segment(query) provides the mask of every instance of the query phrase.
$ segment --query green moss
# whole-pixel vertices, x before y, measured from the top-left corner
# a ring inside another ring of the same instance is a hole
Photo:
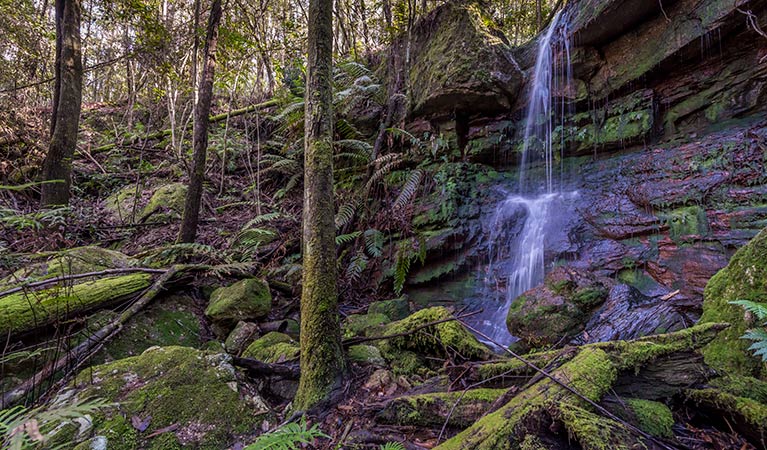
[[[606,300],[608,293],[604,287],[594,287],[590,288],[586,288],[575,291],[572,295],[571,300],[579,307],[583,310],[589,310],[601,304]]]
[[[84,246],[70,249],[57,253],[47,261],[29,265],[18,270],[0,282],[0,289],[6,289],[22,282],[30,282],[69,275],[101,271],[106,269],[125,268],[137,265],[137,261],[133,258],[116,251],[93,246]]]
[[[180,427],[173,433],[191,440],[189,444],[192,448],[224,448],[234,443],[236,437],[248,432],[262,420],[257,415],[264,412],[263,405],[259,406],[240,397],[237,386],[235,372],[228,355],[207,353],[185,347],[154,347],[139,355],[88,369],[78,375],[73,383],[78,398],[99,397],[118,405],[94,418],[95,434],[107,437],[110,449],[126,449],[147,448],[146,435],[174,424]],[[130,418],[135,416],[143,420],[151,416],[148,429],[139,435],[130,423]],[[172,445],[171,436],[162,438],[164,445]]]
[[[353,362],[361,364],[368,364],[381,366],[385,365],[386,362],[382,356],[381,353],[377,347],[368,345],[355,345],[349,347],[348,351],[349,359]]]
[[[272,363],[294,359],[299,356],[300,350],[297,343],[289,336],[285,334],[277,332],[270,332],[256,340],[247,347],[241,356],[248,358],[253,358],[263,362]]]
[[[762,436],[764,446],[764,436],[767,436],[767,405],[749,398],[739,397],[714,389],[705,389],[701,390],[691,390],[685,391],[685,395],[693,402],[708,409],[715,409],[725,416],[725,419],[739,423],[743,423],[750,428],[752,428],[755,434]]]
[[[180,217],[183,211],[187,188],[185,184],[181,183],[172,183],[161,187],[155,191],[147,204],[143,209],[140,215],[140,221],[144,222],[149,221],[162,221],[167,219],[168,215],[172,217]]]
[[[673,436],[672,427],[674,423],[673,415],[670,409],[664,404],[659,402],[640,399],[624,399],[624,403],[630,410],[636,419],[640,429],[654,436],[659,437],[669,438]]]
[[[150,274],[142,273],[138,273],[123,276],[109,277],[82,283],[69,287],[59,287],[26,293],[20,292],[4,297],[0,300],[0,334],[12,334],[33,329],[53,322],[76,313],[86,311],[106,303],[126,298],[146,288],[151,284],[152,278]]]
[[[574,436],[583,450],[631,450],[644,447],[639,439],[634,436],[624,425],[578,406],[566,404],[559,408],[559,417],[565,425],[570,435]]]
[[[703,350],[706,364],[729,375],[764,376],[765,370],[759,359],[748,352],[749,342],[740,338],[752,324],[750,317],[740,306],[730,304],[731,301],[742,299],[767,304],[767,230],[762,230],[753,240],[737,251],[725,268],[721,270],[709,280],[704,292],[703,314],[700,322],[728,322],[732,326],[723,332]]]
[[[382,325],[390,323],[391,319],[386,314],[380,313],[370,313],[366,314],[352,314],[347,317],[342,324],[342,333],[344,338],[348,338],[356,336],[363,336],[369,333],[379,333]]]
[[[205,311],[205,315],[228,333],[235,326],[237,322],[263,318],[270,313],[272,305],[272,297],[268,285],[265,281],[253,278],[242,280],[230,286],[217,289],[212,293],[209,305]]]
[[[400,320],[406,317],[410,314],[410,309],[407,297],[401,297],[396,299],[374,302],[369,305],[368,310],[368,314],[383,314],[392,320]]]
[[[147,307],[140,312],[124,325],[120,333],[107,344],[102,354],[109,360],[115,360],[137,355],[153,346],[168,346],[177,345],[198,348],[202,345],[200,321],[194,312],[193,298],[183,296],[172,296],[163,298]]]
[[[669,228],[671,238],[676,240],[684,236],[688,236],[692,235],[703,236],[707,234],[709,229],[708,221],[705,210],[699,206],[690,206],[677,209],[659,214],[660,218]]]
[[[417,375],[426,376],[431,373],[426,365],[426,361],[417,354],[410,351],[406,351],[392,350],[390,347],[382,346],[382,352],[384,356],[389,363],[394,374],[408,376]]]
[[[128,185],[109,195],[104,202],[105,209],[119,219],[123,221],[129,221],[139,219],[142,210],[137,206],[136,185]],[[141,188],[137,191],[141,196]],[[133,217],[134,209],[136,217]]]
[[[722,391],[738,397],[750,398],[761,403],[767,404],[767,382],[752,377],[732,375],[734,376],[724,376],[709,380],[708,384],[717,388]]]
[[[385,408],[378,414],[377,419],[386,422],[400,425],[433,427],[442,426],[447,417],[449,427],[466,427],[470,425],[477,419],[501,396],[505,393],[507,389],[491,389],[481,388],[462,391],[443,393],[445,392],[400,397],[388,402]]]
[[[479,342],[469,331],[456,321],[448,321],[424,329],[406,336],[389,339],[387,343],[396,349],[413,351],[427,355],[445,355],[447,351],[454,351],[466,358],[475,359],[483,359],[489,357],[491,353],[488,348]],[[452,317],[452,313],[444,307],[433,307],[421,310],[404,319],[387,325],[381,335],[392,335],[411,332],[415,329],[428,323]]]

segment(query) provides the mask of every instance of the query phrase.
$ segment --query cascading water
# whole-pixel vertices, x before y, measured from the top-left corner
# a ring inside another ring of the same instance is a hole
[[[506,345],[514,341],[505,324],[508,311],[513,301],[526,291],[541,283],[545,274],[545,245],[548,233],[556,229],[567,209],[567,200],[578,193],[563,191],[562,166],[559,180],[555,180],[555,166],[556,150],[564,148],[564,117],[569,112],[566,91],[571,88],[572,75],[570,61],[569,26],[566,13],[560,11],[554,17],[550,26],[540,40],[529,97],[522,155],[519,172],[519,191],[510,195],[498,205],[490,220],[484,224],[486,233],[493,240],[488,244],[490,260],[482,275],[480,296],[484,310],[476,324],[482,332],[499,344]],[[541,165],[546,177],[531,178],[531,168]],[[561,98],[561,103],[555,104],[554,98]],[[558,134],[560,141],[554,142]]]

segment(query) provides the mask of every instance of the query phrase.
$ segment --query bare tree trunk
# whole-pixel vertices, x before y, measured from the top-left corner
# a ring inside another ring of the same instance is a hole
[[[216,63],[216,51],[218,36],[218,29],[222,14],[221,0],[213,0],[208,24],[203,59],[204,65],[199,87],[199,98],[194,112],[193,153],[193,161],[178,240],[182,242],[194,242],[196,236],[203,185],[208,139],[209,114],[211,109],[213,82]]]
[[[542,10],[542,0],[536,0],[536,11],[537,31],[541,31],[543,23]]]
[[[332,24],[333,0],[310,0],[308,28],[308,59],[305,104],[305,141],[303,231],[303,271],[300,336],[301,358],[301,376],[294,405],[297,410],[305,410],[335,401],[340,396],[345,370],[338,316],[333,184],[332,115],[332,53],[333,31]]]
[[[43,184],[41,189],[42,193],[41,204],[44,206],[68,204],[70,195],[72,159],[76,148],[82,97],[82,80],[83,72],[81,54],[80,23],[81,9],[80,0],[56,0],[57,28],[57,51],[56,78],[52,119],[52,134],[50,146],[42,167],[42,180],[50,183]]]

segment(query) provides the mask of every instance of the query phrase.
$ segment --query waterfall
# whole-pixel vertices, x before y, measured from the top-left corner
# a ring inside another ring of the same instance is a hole
[[[572,75],[570,60],[569,25],[566,14],[560,11],[554,17],[551,24],[539,41],[536,61],[529,96],[522,154],[519,170],[519,191],[512,193],[499,203],[489,221],[484,224],[485,231],[491,240],[488,245],[489,262],[481,275],[481,303],[484,310],[477,320],[477,326],[495,341],[505,346],[514,341],[506,326],[506,317],[511,304],[523,293],[541,283],[545,274],[545,246],[548,233],[557,231],[557,223],[566,213],[568,200],[578,192],[563,192],[563,169],[560,164],[559,179],[555,181],[555,149],[564,149],[564,116],[570,113],[566,90],[572,87]],[[542,163],[545,178],[535,184],[528,173],[538,162]],[[555,143],[555,129],[562,124],[558,133],[560,141]],[[562,99],[558,104],[554,98]],[[562,164],[561,152],[558,159]]]

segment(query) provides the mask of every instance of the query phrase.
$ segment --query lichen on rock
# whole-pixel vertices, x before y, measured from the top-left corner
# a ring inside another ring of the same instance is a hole
[[[272,305],[272,296],[267,283],[259,279],[253,278],[239,281],[229,286],[216,289],[211,295],[209,304],[205,311],[205,315],[209,317],[219,329],[221,333],[225,336],[235,327],[238,322],[264,318],[270,313]]]

